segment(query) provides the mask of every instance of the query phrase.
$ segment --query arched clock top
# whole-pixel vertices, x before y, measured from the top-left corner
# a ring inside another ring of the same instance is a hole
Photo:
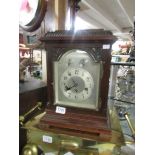
[[[103,61],[104,57],[104,54],[105,50],[101,47],[93,47],[87,48],[89,47],[85,48],[80,48],[80,47],[78,48],[74,48],[74,50],[79,50],[87,52],[93,60],[95,62]],[[55,47],[51,49],[50,50],[52,56],[51,59],[53,61],[59,61],[63,55],[67,52],[71,50],[73,50],[73,48],[55,48]],[[44,48],[47,50],[48,52],[48,48]]]

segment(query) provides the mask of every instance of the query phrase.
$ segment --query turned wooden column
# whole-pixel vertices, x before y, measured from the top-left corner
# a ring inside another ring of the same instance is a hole
[[[79,4],[80,0],[55,0],[55,29],[58,30],[66,30],[66,26],[67,20],[69,20],[70,28],[70,30],[74,30],[74,25],[75,21],[76,13],[80,8],[78,5],[78,2]]]
[[[65,30],[65,26],[67,18],[68,3],[68,0],[55,0],[55,29],[58,30]]]

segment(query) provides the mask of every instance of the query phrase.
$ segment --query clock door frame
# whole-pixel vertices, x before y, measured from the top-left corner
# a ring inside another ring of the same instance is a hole
[[[53,87],[54,82],[54,78],[53,73],[54,75],[54,70],[53,61],[58,61],[63,54],[68,51],[73,49],[77,49],[85,51],[95,59],[95,57],[92,53],[92,51],[96,51],[102,50],[102,45],[100,44],[92,44],[92,43],[85,45],[87,44],[83,43],[73,44],[75,43],[63,44],[61,42],[61,46],[60,44],[52,44],[52,48],[50,43],[48,46],[48,44],[46,45],[47,53],[47,84],[48,88],[49,104],[48,108],[51,109],[55,109],[57,105],[54,105],[54,85]],[[109,50],[104,50],[103,55],[103,60],[102,58],[103,64],[102,62],[103,66],[102,67],[104,71],[103,75],[101,79],[100,86],[100,91],[101,105],[98,111],[87,109],[81,109],[80,107],[80,112],[83,114],[90,113],[94,115],[98,115],[105,116],[106,118],[107,112],[107,106],[108,92],[109,84],[110,70],[111,58],[111,54],[107,51]],[[78,110],[79,112],[79,108],[66,107],[68,112],[73,112],[77,113]],[[48,50],[49,48],[50,50],[50,51]],[[102,60],[97,60],[100,61]]]

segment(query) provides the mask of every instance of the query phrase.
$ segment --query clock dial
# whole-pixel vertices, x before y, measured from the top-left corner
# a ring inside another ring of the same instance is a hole
[[[87,52],[81,50],[75,49],[72,50],[68,51],[62,56],[58,62],[54,62],[54,67],[55,73],[54,71],[55,87],[55,104],[66,106],[84,108],[98,110],[100,103],[99,94],[100,70],[101,63],[95,63],[91,57]]]
[[[92,92],[93,87],[94,89],[94,84],[93,79],[90,73],[84,69],[80,68],[69,68],[63,73],[61,78],[60,81],[60,86],[62,91],[65,96],[66,97],[70,100],[75,100],[79,101],[88,99],[91,96]]]

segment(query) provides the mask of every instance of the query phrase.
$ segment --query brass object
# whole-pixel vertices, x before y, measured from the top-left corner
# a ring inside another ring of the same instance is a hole
[[[23,148],[22,155],[38,155],[38,150],[37,145],[33,144],[28,144]]]
[[[75,150],[74,151],[61,148],[59,151],[59,154],[57,155],[66,155],[71,153],[72,154],[73,152],[73,155],[100,155],[98,151],[98,149],[92,148],[82,148]]]
[[[56,152],[57,150],[64,149],[75,151],[79,149],[82,145],[83,147],[83,143],[82,139],[77,137],[64,135],[62,134],[56,134],[52,132],[44,131],[36,128],[32,128],[31,125],[28,129],[27,134],[27,143],[34,144],[34,143],[43,148],[45,152]],[[51,141],[44,139],[44,137],[51,139]]]
[[[125,144],[134,144],[136,142],[132,141],[126,141]]]
[[[62,155],[67,152],[72,152],[76,155],[100,155],[104,154],[109,153],[109,154],[116,151],[114,148],[116,147],[114,146],[120,147],[124,145],[125,145],[125,139],[124,141],[123,136],[120,125],[118,117],[114,107],[113,106],[109,106],[110,124],[111,124],[112,132],[111,142],[110,143],[105,141],[105,142],[94,141],[90,139],[86,139],[81,137],[70,136],[65,134],[55,133],[51,131],[45,131],[38,128],[37,127],[37,123],[38,125],[40,119],[45,115],[45,112],[41,114],[38,115],[24,124],[23,128],[27,129],[27,140],[28,146],[25,146],[23,150],[23,154],[21,155],[35,155],[37,154],[32,154],[32,149],[34,153],[35,152],[35,148],[33,144],[37,144],[37,146],[41,146],[42,149],[43,147],[44,153],[52,152],[55,155],[59,154]],[[52,140],[51,142],[47,142],[43,140],[43,136],[45,136],[51,138]]]
[[[60,145],[62,146],[60,147],[66,148],[70,150],[75,150],[79,148],[79,144],[73,141],[65,140],[61,140]]]
[[[23,115],[19,116],[19,122],[21,126],[22,124],[22,127],[27,116],[31,114],[34,110],[39,109],[37,110],[41,110],[42,103],[40,102],[38,102],[36,106],[35,106],[26,113]]]
[[[129,114],[127,113],[125,113],[124,116],[126,119],[130,129],[132,133],[133,138],[135,138],[135,130],[129,118]]]
[[[125,141],[121,126],[120,125],[120,124],[117,113],[115,107],[111,104],[109,103],[108,111],[109,113],[111,128],[112,132],[111,143],[116,144],[122,146],[120,145],[125,145]]]

